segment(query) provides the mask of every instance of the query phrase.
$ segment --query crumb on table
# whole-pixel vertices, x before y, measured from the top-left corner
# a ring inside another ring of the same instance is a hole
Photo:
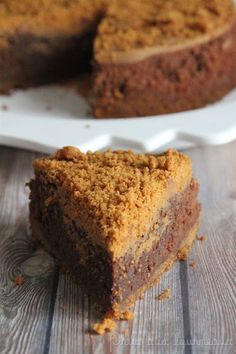
[[[131,311],[128,310],[124,312],[120,317],[120,319],[127,321],[130,321],[134,319],[134,313]]]
[[[134,314],[133,312],[129,310],[123,311],[122,312],[117,310],[115,312],[113,311],[106,313],[101,322],[93,324],[92,328],[94,332],[101,335],[105,333],[106,332],[111,332],[115,329],[116,325],[116,320],[122,320],[129,321],[133,320],[134,316]]]
[[[105,332],[109,332],[113,331],[116,326],[116,324],[114,320],[110,318],[105,318],[101,321],[103,322],[93,324],[92,328],[94,332],[101,335],[105,333]]]
[[[200,235],[202,236],[198,236],[197,239],[199,241],[205,241],[206,240],[206,236],[204,235]]]
[[[183,261],[187,260],[188,256],[188,249],[185,247],[184,247],[179,251],[177,256],[179,260]]]
[[[19,286],[23,284],[25,281],[24,276],[23,278],[20,274],[19,276],[16,276],[15,279],[15,285]]]
[[[198,263],[194,260],[188,265],[191,267],[195,268],[197,264]]]
[[[167,299],[171,299],[171,290],[172,289],[168,288],[166,289],[159,294],[156,298],[156,299],[161,300]]]

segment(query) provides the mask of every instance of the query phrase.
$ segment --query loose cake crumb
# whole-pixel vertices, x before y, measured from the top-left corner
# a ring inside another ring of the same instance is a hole
[[[104,318],[101,323],[94,323],[92,327],[94,332],[101,335],[105,333],[106,332],[110,332],[114,330],[116,326],[116,324],[114,320],[110,318]]]
[[[191,267],[195,268],[197,264],[198,263],[194,260],[188,265]]]
[[[24,277],[20,276],[16,276],[15,279],[15,285],[20,286],[25,282],[25,281]]]
[[[198,241],[202,241],[202,242],[206,240],[206,236],[204,235],[200,235],[202,236],[198,236],[197,239]]]
[[[179,251],[177,256],[179,260],[184,261],[186,261],[188,257],[188,248],[184,247]]]
[[[120,320],[129,321],[133,320],[134,316],[133,312],[129,310],[123,311],[117,309],[107,312],[101,322],[93,324],[92,328],[94,332],[101,335],[105,333],[106,332],[111,332],[115,329],[116,325],[116,320]]]
[[[171,290],[172,289],[168,288],[166,289],[159,294],[156,298],[161,301],[162,300],[167,299],[171,299],[172,295],[171,297]]]
[[[122,319],[126,321],[130,321],[134,319],[134,313],[131,311],[128,310],[124,312],[122,318]]]

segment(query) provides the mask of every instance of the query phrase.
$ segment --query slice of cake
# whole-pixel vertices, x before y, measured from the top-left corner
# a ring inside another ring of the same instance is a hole
[[[59,265],[68,270],[75,281],[82,285],[90,296],[115,318],[124,318],[128,308],[150,287],[157,283],[161,275],[172,266],[174,262],[190,249],[197,233],[199,222],[200,206],[197,200],[198,186],[192,175],[191,161],[187,156],[171,150],[160,156],[136,154],[130,151],[99,152],[83,154],[77,148],[65,147],[51,157],[38,159],[34,163],[35,177],[30,183],[30,219],[33,237],[41,242],[44,247],[58,260]]]
[[[95,97],[94,102],[94,112],[97,117],[116,117],[143,116],[182,111],[203,106],[219,99],[236,86],[236,15],[234,2],[230,0],[144,0],[114,0],[99,27],[98,35],[95,41],[95,59],[97,64],[94,88]]]

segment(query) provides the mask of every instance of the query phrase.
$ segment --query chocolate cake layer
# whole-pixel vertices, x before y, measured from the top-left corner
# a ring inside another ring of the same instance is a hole
[[[216,37],[208,38],[210,39],[202,44],[192,45],[173,51],[168,51],[153,55],[143,60],[131,63],[97,63],[95,80],[94,85],[94,113],[96,117],[101,118],[143,116],[161,114],[181,111],[200,107],[219,99],[236,86],[236,19],[229,28]]]
[[[43,180],[31,181],[31,193],[30,214],[33,236],[42,242],[45,248],[57,259],[59,264],[68,270],[76,282],[81,283],[89,294],[102,306],[104,311],[110,310],[113,306],[127,302],[130,297],[134,297],[136,292],[144,286],[147,287],[152,285],[149,281],[161,265],[171,257],[175,256],[192,228],[198,220],[200,208],[196,199],[198,188],[194,179],[184,192],[171,200],[166,209],[160,211],[155,222],[160,225],[156,229],[156,243],[154,233],[150,236],[154,238],[151,249],[144,251],[140,258],[136,260],[136,254],[141,242],[147,241],[150,235],[145,235],[137,243],[135,247],[117,261],[113,262],[109,254],[104,248],[92,243],[90,238],[70,216],[65,214],[63,207],[58,201],[45,206],[45,199],[50,191],[48,186],[46,187]],[[167,217],[169,221],[166,226],[162,223]],[[51,184],[50,188],[56,188]]]

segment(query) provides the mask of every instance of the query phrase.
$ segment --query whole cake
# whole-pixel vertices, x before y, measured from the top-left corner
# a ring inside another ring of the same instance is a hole
[[[0,5],[0,92],[8,92],[13,88],[34,86],[74,75],[80,71],[86,70],[91,62],[94,77],[93,92],[93,112],[96,117],[101,118],[154,115],[197,108],[218,100],[236,86],[236,14],[233,0],[128,0],[43,0],[1,0]]]
[[[120,0],[113,3],[98,29],[98,36],[95,42],[95,57],[97,64],[94,91],[95,95],[94,112],[97,117],[123,117],[161,114],[186,110],[203,106],[219,99],[236,86],[236,12],[232,0],[134,0],[130,1]]]
[[[198,185],[192,174],[192,168],[190,158],[171,149],[161,156],[137,154],[130,151],[100,152],[83,154],[77,148],[65,147],[51,157],[38,159],[34,162],[35,176],[30,183],[30,218],[33,237],[41,242],[44,247],[57,259],[59,264],[71,274],[75,281],[79,282],[109,316],[118,319],[125,318],[129,308],[146,290],[158,282],[162,274],[172,266],[175,260],[180,259],[189,251],[196,236],[199,224],[200,206],[197,199]]]

